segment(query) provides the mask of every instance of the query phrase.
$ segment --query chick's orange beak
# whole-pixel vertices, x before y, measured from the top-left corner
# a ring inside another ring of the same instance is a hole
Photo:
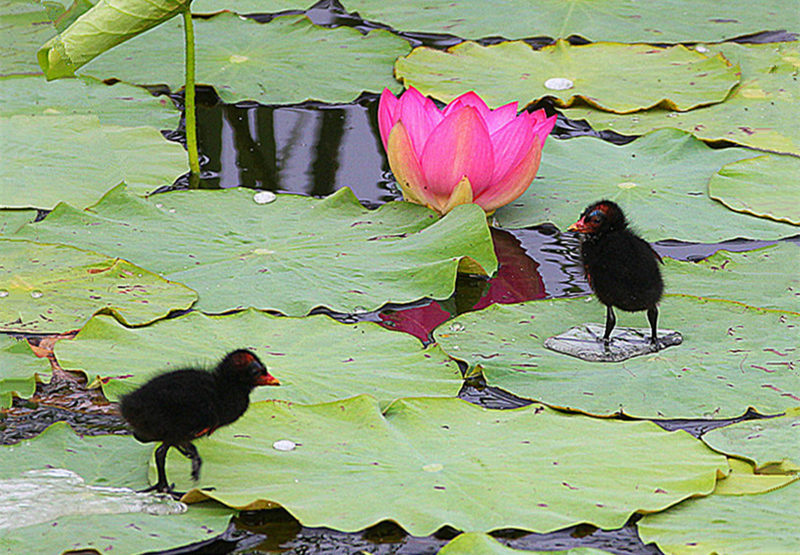
[[[256,383],[263,386],[276,386],[280,385],[279,380],[270,374],[268,372],[267,374],[259,376]]]
[[[581,219],[569,226],[567,229],[569,231],[585,232],[586,230],[586,225],[583,218],[581,218]]]

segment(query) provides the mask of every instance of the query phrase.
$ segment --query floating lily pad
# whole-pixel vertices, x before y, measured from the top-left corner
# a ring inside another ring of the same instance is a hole
[[[224,532],[232,514],[231,510],[216,504],[194,505],[188,508],[171,500],[160,500],[151,494],[139,494],[128,488],[142,489],[147,486],[145,472],[152,449],[128,436],[79,437],[62,421],[50,427],[38,437],[10,446],[0,446],[0,523],[0,541],[6,553],[31,553],[33,544],[36,552],[60,553],[66,550],[88,550],[126,554],[165,549],[212,538]]]
[[[646,135],[624,146],[617,146],[593,137],[582,137],[561,141],[551,139],[546,143],[537,177],[525,193],[514,202],[498,210],[495,216],[499,225],[508,228],[518,228],[551,222],[563,229],[577,220],[586,206],[602,198],[607,198],[620,204],[635,228],[649,241],[667,238],[709,243],[739,237],[767,240],[797,235],[800,227],[731,211],[707,195],[707,184],[710,177],[725,164],[754,156],[753,152],[745,149],[733,148],[714,150],[690,135],[677,130],[664,129]]]
[[[769,555],[797,553],[800,546],[800,527],[796,526],[800,519],[800,482],[795,482],[774,491],[758,495],[726,496],[714,495],[703,498],[688,500],[662,513],[645,515],[637,524],[640,535],[645,543],[655,542],[663,552],[679,555],[696,555],[712,553],[724,553],[728,555]]]
[[[591,548],[575,548],[566,550],[548,551],[517,550],[502,544],[491,536],[483,533],[470,532],[460,534],[448,543],[439,551],[437,555],[473,555],[477,554],[486,555],[606,555],[611,553],[603,550]]]
[[[551,405],[601,416],[623,413],[637,418],[732,418],[745,413],[750,406],[763,414],[778,414],[799,403],[800,395],[800,350],[797,342],[800,318],[796,313],[757,309],[736,303],[706,300],[685,296],[668,296],[661,305],[659,323],[683,334],[683,344],[620,363],[587,362],[543,348],[545,339],[562,331],[573,322],[604,321],[605,309],[594,297],[529,302],[513,305],[495,305],[483,310],[464,314],[439,327],[433,334],[446,353],[472,365],[482,365],[488,384],[504,388],[518,395]],[[644,312],[632,314],[617,311],[618,325],[625,326],[647,322]]]
[[[574,327],[563,333],[546,339],[544,343],[545,347],[556,352],[573,356],[586,361],[597,362],[621,362],[637,356],[641,356],[654,353],[661,349],[680,344],[682,340],[680,333],[673,330],[657,329],[658,349],[650,342],[651,328],[631,328],[619,326],[615,327],[610,336],[609,345],[605,346],[603,340],[605,329],[604,325],[592,323],[585,323]]]
[[[619,0],[538,0],[533,10],[529,0],[505,0],[493,3],[490,10],[484,2],[471,1],[431,2],[427,0],[405,0],[401,2],[387,2],[383,0],[342,0],[347,11],[356,11],[365,19],[383,23],[401,31],[446,34],[475,39],[487,37],[524,38],[543,36],[562,39],[576,34],[592,41],[605,41],[667,43],[705,41],[711,42],[777,28],[799,32],[800,24],[796,15],[796,4],[791,0],[778,0],[755,10],[748,3],[728,2],[694,2],[690,0],[670,0],[656,3]]]
[[[773,491],[800,479],[800,475],[792,473],[788,474],[756,474],[754,465],[746,461],[735,458],[729,458],[728,462],[732,471],[723,479],[718,481],[713,495],[754,495]]]
[[[1,0],[0,5],[0,34],[3,38],[0,48],[0,78],[12,75],[28,75],[37,74],[41,71],[36,59],[36,51],[41,44],[55,35],[56,31],[49,16],[39,2],[24,0]]]
[[[78,329],[94,314],[99,312],[110,313],[127,325],[143,325],[164,317],[172,311],[188,309],[197,298],[197,293],[179,283],[173,283],[126,261],[64,245],[44,245],[27,241],[0,239],[0,332],[59,333]]]
[[[72,341],[59,341],[55,348],[56,357],[65,370],[83,371],[112,401],[149,379],[156,373],[198,363],[213,366],[230,350],[245,347],[253,349],[281,382],[281,387],[257,388],[251,395],[251,399],[280,399],[300,403],[317,403],[368,392],[386,403],[396,398],[413,395],[456,396],[462,383],[459,368],[437,347],[423,348],[419,341],[410,335],[388,331],[373,323],[343,324],[323,315],[300,318],[276,317],[253,309],[228,316],[208,316],[195,312],[139,328],[126,328],[109,316],[99,316],[92,319]]]
[[[746,252],[719,251],[710,257],[697,262],[685,262],[664,258],[664,273],[668,291],[698,296],[742,302],[748,305],[796,312],[800,312],[800,245],[790,242],[783,242],[776,245]]]
[[[26,223],[33,222],[37,216],[37,210],[0,210],[0,235],[13,233]]]
[[[610,529],[622,526],[634,511],[659,511],[689,496],[710,493],[718,476],[728,473],[727,461],[684,432],[668,433],[651,422],[625,422],[562,414],[537,405],[515,410],[488,410],[457,399],[399,399],[381,414],[378,403],[370,397],[362,396],[321,405],[309,406],[273,402],[255,403],[239,421],[197,444],[206,464],[198,488],[215,487],[213,491],[194,489],[184,498],[189,501],[211,497],[233,507],[259,508],[279,503],[306,526],[325,526],[344,531],[359,530],[386,519],[392,519],[414,536],[428,535],[446,524],[465,531],[487,531],[510,527],[547,532],[583,522]],[[168,459],[168,476],[178,478],[177,487],[190,487],[188,462],[179,455]],[[290,438],[298,447],[290,451],[276,450],[273,443]],[[581,438],[580,448],[565,440],[564,429]]]
[[[39,116],[84,115],[97,115],[101,123],[131,127],[150,126],[160,130],[177,128],[181,114],[167,96],[154,97],[145,89],[120,83],[111,86],[90,78],[46,81],[43,76],[27,76],[3,80],[3,102],[0,106],[0,115],[6,116],[19,115]]]
[[[62,200],[82,208],[98,200],[103,193],[125,180],[132,190],[143,194],[163,185],[169,185],[188,169],[186,155],[181,145],[167,141],[157,130],[149,127],[128,128],[101,124],[95,116],[66,115],[58,117],[26,116],[0,117],[0,134],[3,138],[4,159],[0,169],[0,188],[4,193],[0,199],[0,207],[50,209]]]
[[[538,51],[523,41],[507,42],[486,46],[471,42],[462,42],[444,51],[427,47],[419,47],[395,63],[395,75],[407,86],[413,86],[424,94],[448,103],[467,91],[475,91],[493,108],[518,100],[522,107],[544,97],[553,97],[557,106],[568,107],[579,99],[599,109],[622,113],[632,112],[655,106],[662,106],[681,111],[723,101],[732,87],[739,82],[738,69],[721,56],[709,57],[681,46],[661,48],[640,44],[596,43],[584,45],[571,45],[563,39]]]
[[[27,341],[14,339],[4,335],[0,335],[0,408],[7,408],[11,406],[12,394],[24,398],[29,398],[35,391],[37,378],[45,383],[49,381],[50,365],[48,360],[44,358],[38,358],[32,351]],[[0,297],[0,303],[4,300]]]
[[[372,212],[362,207],[349,189],[343,189],[323,200],[286,194],[267,204],[257,204],[252,190],[190,191],[162,194],[143,200],[120,187],[112,191],[87,214],[62,203],[43,221],[20,230],[17,234],[45,242],[61,242],[120,257],[191,287],[201,295],[196,308],[217,313],[243,306],[277,310],[289,315],[303,315],[320,305],[345,313],[371,311],[389,302],[406,303],[423,297],[448,298],[454,290],[459,259],[471,257],[490,274],[496,270],[496,260],[484,213],[477,205],[466,205],[438,221],[433,211],[406,202],[392,202]]]
[[[709,196],[733,210],[788,223],[800,226],[800,158],[792,156],[766,155],[729,164],[720,169],[709,181]]]
[[[223,100],[227,102],[249,99],[264,103],[295,103],[310,99],[332,102],[350,102],[364,91],[380,92],[385,86],[398,93],[401,88],[392,75],[392,65],[397,57],[406,54],[411,49],[406,41],[381,29],[364,35],[349,26],[330,29],[316,26],[303,16],[279,16],[267,24],[261,24],[249,19],[244,20],[231,13],[224,13],[213,17],[195,21],[197,56],[197,82],[214,86]],[[101,79],[114,78],[134,84],[167,84],[175,91],[184,85],[183,57],[175,54],[183,51],[182,23],[176,19],[160,26],[99,57],[86,66],[81,72]],[[148,63],[135,63],[134,60],[148,60]]]
[[[240,14],[269,14],[289,10],[303,10],[309,8],[317,2],[314,0],[194,0],[191,6],[193,14],[214,14],[223,11],[231,11]]]
[[[734,456],[743,457],[756,462],[758,471],[768,467],[775,467],[782,471],[800,471],[800,408],[788,409],[786,415],[776,418],[743,421],[710,431],[703,435],[702,440],[715,450]]]
[[[797,79],[798,66],[800,58],[800,45],[797,41],[782,43],[748,44],[729,43],[694,47],[709,55],[721,53],[733,63],[741,65],[741,82],[731,93],[725,102],[681,113],[659,108],[623,116],[584,107],[566,109],[563,114],[572,119],[586,120],[597,130],[607,129],[626,135],[637,135],[659,128],[678,128],[689,132],[701,139],[711,141],[729,141],[746,146],[780,153],[800,155],[800,129],[793,118],[785,115],[800,111],[800,85]]]

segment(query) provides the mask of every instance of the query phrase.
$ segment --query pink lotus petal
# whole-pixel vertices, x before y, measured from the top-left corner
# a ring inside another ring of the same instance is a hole
[[[400,102],[389,89],[385,88],[382,93],[379,101],[378,114],[378,118],[379,130],[382,142],[385,149],[387,148],[389,134],[392,128],[397,121],[397,108]]]
[[[556,114],[546,119],[544,111],[540,109],[533,113],[533,115],[537,120],[534,129],[541,142],[543,148],[547,137],[551,132],[557,120]]]
[[[454,188],[465,175],[469,178],[474,191],[486,189],[490,184],[494,165],[494,158],[491,141],[485,123],[480,117],[477,110],[470,106],[464,106],[449,115],[434,129],[425,146],[421,160],[422,169],[431,194],[446,202]]]
[[[491,111],[486,118],[487,124],[490,134],[494,133],[501,128],[517,117],[517,102],[512,102]]]
[[[433,130],[443,117],[433,101],[424,96],[412,87],[407,90],[400,98],[397,111],[398,119],[404,122],[416,154],[419,158],[424,149],[426,141]]]
[[[519,163],[497,181],[493,187],[487,190],[480,197],[476,196],[473,201],[482,207],[485,211],[490,212],[511,202],[524,193],[533,181],[539,166],[542,151],[538,141],[531,141],[530,149],[525,154]]]
[[[517,166],[530,149],[531,143],[539,140],[527,114],[523,113],[498,131],[491,135],[495,157],[495,165],[492,180],[493,186],[502,182],[502,178],[513,168]]]
[[[490,112],[489,108],[483,100],[474,91],[470,91],[459,96],[446,106],[443,111],[443,115],[446,117],[458,109],[464,106],[471,106],[477,110],[481,118],[485,120]]]
[[[393,128],[388,138],[387,155],[390,167],[407,200],[424,204],[431,204],[432,195],[427,194],[428,188],[424,174],[419,160],[414,152],[409,135],[403,122],[399,121]]]

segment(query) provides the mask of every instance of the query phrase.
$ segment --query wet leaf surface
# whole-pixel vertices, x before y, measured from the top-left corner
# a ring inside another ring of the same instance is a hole
[[[0,210],[0,235],[11,234],[18,230],[23,225],[26,223],[33,222],[37,216],[37,210]]]
[[[277,310],[288,315],[303,315],[322,305],[343,313],[372,311],[388,302],[408,302],[425,297],[445,298],[452,294],[459,260],[470,256],[491,275],[496,269],[496,260],[484,214],[477,205],[466,205],[438,222],[431,210],[405,202],[389,203],[374,211],[363,208],[348,189],[321,200],[284,194],[269,204],[257,204],[253,192],[245,189],[175,192],[142,199],[119,187],[106,195],[88,214],[62,204],[43,221],[20,230],[18,235],[42,241],[64,242],[125,259],[194,289],[201,295],[196,308],[213,313],[246,306]]]
[[[731,211],[707,195],[707,184],[712,175],[726,164],[754,156],[754,152],[741,148],[712,149],[690,135],[674,129],[665,129],[651,133],[623,146],[617,146],[593,137],[579,137],[565,141],[547,140],[537,177],[527,191],[516,201],[497,211],[495,219],[502,228],[518,228],[550,222],[563,229],[577,220],[587,205],[606,197],[620,204],[631,223],[647,240],[670,239],[700,242],[714,242],[741,237],[767,240],[800,234],[800,227]]]
[[[223,100],[230,102],[248,99],[264,103],[292,103],[311,99],[332,102],[349,102],[358,97],[361,91],[380,92],[385,86],[399,93],[400,87],[392,77],[392,65],[397,57],[406,54],[410,49],[406,41],[383,30],[376,30],[364,35],[352,28],[328,29],[316,26],[303,16],[283,16],[264,24],[242,19],[231,13],[224,13],[208,19],[195,20],[197,59],[202,61],[197,68],[197,82],[214,86]],[[174,54],[183,50],[182,22],[175,19],[99,57],[82,69],[81,73],[103,79],[114,78],[133,84],[166,84],[173,90],[178,90],[184,83],[183,58]],[[148,59],[148,64],[129,63],[131,59]]]
[[[469,91],[476,91],[492,109],[517,100],[522,108],[546,96],[553,98],[559,107],[569,107],[578,99],[600,109],[620,113],[632,112],[660,105],[681,111],[723,101],[732,87],[738,83],[737,69],[721,56],[709,57],[680,46],[668,48],[610,43],[598,43],[574,46],[563,40],[537,51],[523,41],[507,42],[487,46],[465,41],[445,51],[420,46],[394,64],[396,77],[407,87],[412,86],[425,94],[447,103]]]
[[[157,502],[155,496],[134,493],[130,488],[142,489],[147,486],[145,472],[152,449],[127,436],[78,437],[65,423],[57,423],[36,438],[11,446],[0,446],[0,512],[9,520],[0,520],[0,540],[6,553],[30,552],[32,548],[42,552],[60,553],[64,550],[93,549],[100,552],[140,553],[144,550],[160,550],[213,537],[224,531],[232,514],[229,509],[213,504],[196,505],[179,514],[169,514],[181,509],[173,502]]]
[[[27,241],[0,239],[0,318],[0,332],[56,333],[79,329],[93,315],[100,312],[110,313],[127,325],[143,325],[167,316],[171,311],[188,309],[197,298],[197,294],[183,285],[169,282],[150,272],[125,261],[63,245],[46,245]]]
[[[437,347],[423,348],[418,340],[408,335],[385,330],[373,323],[342,324],[322,314],[304,318],[283,318],[252,310],[228,316],[206,316],[196,312],[140,328],[126,328],[107,316],[95,317],[83,328],[74,341],[60,341],[55,348],[56,356],[64,369],[87,373],[90,381],[102,387],[107,397],[114,400],[159,372],[201,363],[212,367],[230,350],[244,347],[253,349],[281,382],[280,387],[260,388],[253,391],[251,399],[280,399],[298,403],[316,403],[369,392],[384,403],[400,397],[420,395],[455,396],[462,383],[459,368]]]
[[[198,446],[208,469],[197,486],[184,499],[199,500],[209,496],[233,507],[262,508],[276,501],[308,526],[324,525],[343,530],[358,530],[389,517],[414,535],[428,535],[445,524],[470,532],[512,527],[544,532],[586,521],[607,529],[623,525],[632,512],[660,510],[688,496],[710,492],[718,476],[728,472],[727,461],[686,434],[665,432],[652,423],[611,421],[561,414],[538,405],[511,411],[492,411],[455,399],[404,399],[394,402],[382,415],[374,398],[363,396],[321,405],[307,406],[274,402],[255,403],[237,423],[222,429]],[[179,487],[189,487],[187,465],[177,457],[168,457],[168,475],[177,477]],[[565,426],[584,438],[580,451],[563,438]],[[291,452],[275,451],[273,443],[282,439],[291,439],[299,446]],[[271,479],[257,483],[243,478],[268,467]],[[483,491],[479,501],[463,489],[465,482]],[[232,458],[238,461],[236,467],[224,463]]]
[[[602,416],[620,412],[639,418],[723,418],[740,416],[751,406],[763,414],[778,414],[800,401],[800,354],[796,340],[800,322],[800,314],[758,309],[735,303],[680,296],[667,296],[661,306],[659,324],[680,331],[683,336],[683,344],[621,363],[596,363],[583,361],[545,349],[543,343],[547,338],[563,331],[576,322],[604,322],[605,308],[593,298],[534,301],[513,305],[494,305],[481,311],[464,314],[439,327],[433,335],[446,353],[471,365],[481,365],[489,384],[505,388],[515,394],[551,405]],[[618,326],[646,323],[645,314],[617,313]]]
[[[707,55],[722,53],[727,59],[741,67],[741,83],[735,87],[725,102],[681,113],[658,108],[644,112],[621,116],[582,107],[564,110],[565,116],[577,120],[586,120],[597,130],[608,129],[624,135],[640,135],[654,129],[678,128],[694,134],[698,138],[711,141],[728,141],[741,145],[781,153],[800,155],[800,132],[793,119],[785,115],[797,112],[800,95],[800,86],[797,79],[800,44],[792,42],[757,44],[744,44],[728,43],[695,47]]]
[[[0,32],[4,38],[0,47],[0,78],[11,76],[41,74],[41,69],[37,62],[35,53],[39,46],[56,34],[56,30],[52,24],[51,20],[44,8],[37,2],[30,2],[22,0],[3,0],[0,4]]]

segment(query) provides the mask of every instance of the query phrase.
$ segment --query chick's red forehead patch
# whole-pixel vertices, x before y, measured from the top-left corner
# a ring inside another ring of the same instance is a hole
[[[255,357],[252,353],[245,351],[241,351],[234,354],[233,359],[234,364],[238,366],[246,366],[256,361]]]

